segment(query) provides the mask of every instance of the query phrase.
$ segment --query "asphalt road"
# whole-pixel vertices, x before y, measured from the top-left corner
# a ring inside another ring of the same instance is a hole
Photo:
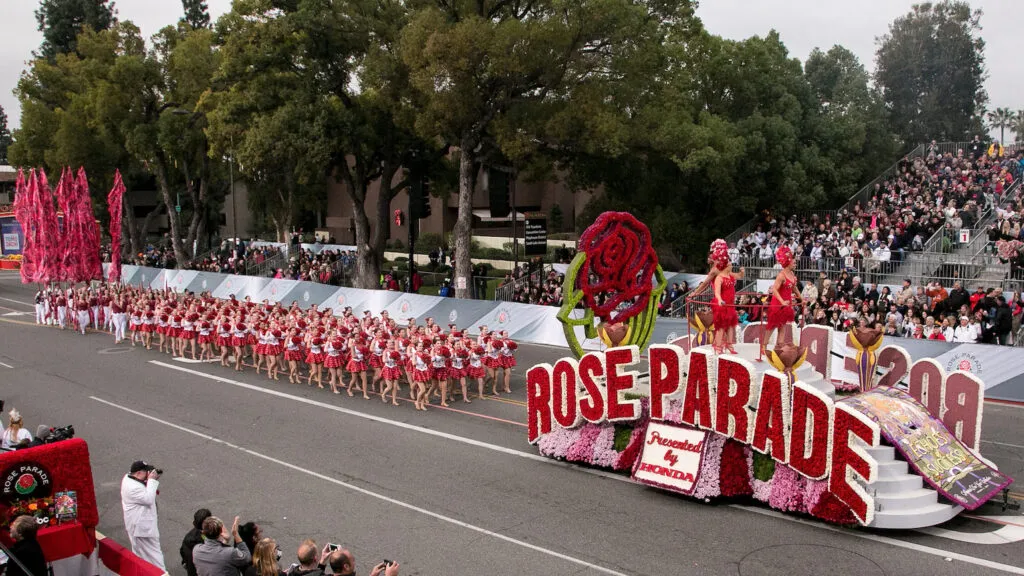
[[[1024,537],[1024,516],[992,505],[946,524],[938,534],[840,529],[744,503],[702,503],[629,483],[621,477],[541,459],[526,441],[523,379],[515,377],[513,397],[454,404],[452,410],[414,411],[409,404],[394,407],[261,378],[212,365],[177,362],[154,351],[115,345],[107,334],[80,335],[32,325],[31,291],[9,274],[0,279],[0,397],[24,414],[27,426],[72,424],[89,443],[103,532],[126,544],[119,501],[119,483],[130,462],[141,457],[165,469],[159,502],[163,550],[172,574],[183,574],[176,551],[196,508],[207,507],[220,517],[255,521],[285,550],[284,565],[291,563],[300,540],[340,543],[354,551],[361,575],[384,557],[402,562],[402,574],[442,575],[697,574],[722,575],[920,574],[941,575],[1024,573],[1024,547],[1020,543],[980,544],[979,533],[1001,541]],[[1024,478],[1024,409],[988,403],[983,426],[983,452],[1013,477]],[[565,350],[522,345],[521,366],[561,357]],[[999,515],[999,522],[978,518]]]

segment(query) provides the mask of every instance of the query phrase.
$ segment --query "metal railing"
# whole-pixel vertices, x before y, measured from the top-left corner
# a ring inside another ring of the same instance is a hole
[[[986,252],[987,243],[979,243],[973,252],[967,253],[915,253],[913,261],[908,259],[903,268],[897,268],[899,262],[849,257],[844,258],[800,259],[794,272],[800,282],[817,282],[823,275],[834,282],[844,270],[852,276],[859,276],[864,284],[897,285],[908,278],[916,287],[935,281],[950,288],[957,281],[966,286],[981,283],[987,288],[998,287],[1006,291],[1020,290],[1024,284],[1024,269],[1012,270],[1010,265],[1001,261],[997,255]],[[770,262],[754,257],[741,257],[738,265],[746,268],[746,278],[753,280],[774,280],[780,269]]]
[[[546,265],[539,270],[515,279],[513,281],[497,287],[494,296],[494,301],[513,301],[515,295],[518,291],[523,289],[528,290],[532,286],[539,285],[547,275],[548,271],[552,269],[551,265]]]

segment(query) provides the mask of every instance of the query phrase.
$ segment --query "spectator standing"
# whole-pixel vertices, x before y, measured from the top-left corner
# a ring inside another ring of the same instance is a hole
[[[48,574],[47,563],[42,549],[36,537],[39,525],[33,517],[24,515],[18,517],[11,523],[10,534],[14,543],[9,550],[11,556],[19,562],[8,560],[5,576],[44,576]]]
[[[207,509],[204,508],[199,510],[194,514],[193,527],[185,536],[180,547],[179,552],[181,557],[182,565],[185,569],[188,576],[197,576],[196,568],[193,559],[193,552],[194,548],[203,543],[202,528],[203,522],[213,514]]]
[[[148,562],[166,571],[163,555],[161,550],[157,520],[157,512],[156,499],[160,474],[155,468],[144,461],[135,461],[130,468],[130,472],[122,479],[121,494],[124,522],[133,553]]]
[[[297,553],[298,564],[293,566],[287,573],[290,576],[323,576],[324,572],[322,562],[326,557],[318,555],[316,542],[311,539],[306,539],[299,546]]]
[[[12,408],[9,412],[9,426],[4,430],[0,444],[0,448],[4,450],[13,450],[19,447],[27,446],[32,440],[32,435],[23,425],[23,419],[21,415],[17,410]]]
[[[239,534],[239,518],[235,517],[230,535],[223,523],[219,518],[212,516],[203,521],[202,530],[204,541],[193,550],[193,558],[198,576],[238,576],[239,571],[244,569],[251,563],[252,558],[247,546]]]
[[[966,316],[960,316],[959,321],[959,325],[954,329],[952,342],[961,343],[976,343],[978,339],[978,335],[975,327],[969,323],[969,318]]]
[[[252,559],[252,563],[245,569],[243,576],[284,576],[285,572],[280,567],[278,561],[281,555],[280,550],[275,541],[269,538],[263,538],[256,544]]]

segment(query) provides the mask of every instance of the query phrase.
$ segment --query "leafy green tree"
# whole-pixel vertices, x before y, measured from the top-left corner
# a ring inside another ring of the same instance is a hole
[[[284,3],[267,0],[245,0],[234,3],[233,10],[218,22],[218,30],[226,39],[218,90],[210,98],[214,119],[213,133],[221,148],[233,137],[245,175],[264,183],[259,189],[278,192],[269,197],[260,191],[263,205],[283,215],[274,221],[280,233],[294,220],[294,208],[308,198],[322,203],[322,191],[312,192],[328,176],[342,183],[353,209],[357,251],[356,286],[367,288],[378,287],[381,263],[390,224],[391,200],[416,177],[428,176],[442,163],[443,147],[429,146],[412,133],[411,100],[406,69],[397,55],[396,40],[406,14],[403,4],[361,0],[333,3],[305,0]],[[375,220],[371,222],[366,210],[371,186],[379,182]]]
[[[624,98],[650,84],[650,80],[631,87],[629,80],[639,79],[635,71],[650,70],[648,64],[660,61],[662,40],[675,31],[679,21],[687,22],[693,17],[691,2],[630,2],[625,0],[566,2],[547,0],[532,2],[509,2],[504,0],[420,2],[401,31],[401,57],[410,70],[411,85],[422,101],[415,123],[421,135],[452,144],[459,149],[458,214],[454,230],[456,278],[471,277],[470,240],[474,189],[481,161],[496,150],[497,155],[515,161],[537,149],[535,140],[556,131],[556,121],[565,126],[582,118],[565,108],[578,102],[594,113],[594,122],[614,133],[618,125],[617,117],[605,108],[606,99],[618,91]],[[457,297],[468,297],[471,284],[467,281],[464,288],[455,288]],[[617,147],[617,139],[607,143],[609,150]]]
[[[77,49],[77,36],[85,28],[95,31],[106,30],[116,22],[116,11],[112,0],[42,0],[39,7],[35,12],[39,31],[43,33],[43,41],[38,53],[40,57],[52,60],[57,54],[72,53]]]
[[[206,0],[182,0],[184,11],[184,16],[183,21],[193,28],[206,28],[210,26],[210,18]]]
[[[8,164],[8,149],[12,142],[12,136],[8,127],[8,120],[5,112],[2,106],[0,106],[0,164]]]
[[[1000,143],[1005,145],[1005,132],[1008,127],[1012,129],[1017,119],[1016,113],[1008,108],[997,108],[987,114],[987,118],[991,127],[1000,131]]]
[[[169,222],[171,243],[177,263],[187,263],[197,240],[205,237],[204,223],[210,219],[210,201],[225,191],[215,184],[219,163],[210,158],[204,134],[205,116],[196,112],[199,97],[209,88],[210,77],[218,65],[212,46],[212,31],[168,28],[154,38],[154,50],[148,51],[137,27],[125,21],[99,33],[87,29],[78,37],[76,54],[58,55],[54,62],[37,58],[22,77],[16,92],[22,104],[22,126],[11,149],[12,160],[22,165],[44,166],[52,171],[64,165],[85,166],[92,178],[97,205],[103,205],[115,167],[141,181],[154,180]],[[150,214],[140,230],[135,224],[130,210],[125,211],[133,250],[137,249],[154,214]]]
[[[875,80],[881,89],[889,115],[891,128],[900,136],[906,148],[931,139],[959,141],[981,132],[983,115],[988,98],[983,86],[986,75],[984,60],[985,44],[980,34],[981,10],[973,10],[964,0],[944,0],[940,2],[915,4],[909,13],[896,19],[890,26],[888,33],[879,39],[876,60]]]

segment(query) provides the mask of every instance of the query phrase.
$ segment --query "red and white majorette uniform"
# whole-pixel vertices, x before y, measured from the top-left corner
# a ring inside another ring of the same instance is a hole
[[[413,379],[417,382],[427,382],[431,379],[430,360],[430,356],[424,352],[418,352],[414,355],[413,362]]]
[[[177,338],[181,336],[182,326],[182,317],[179,315],[174,315],[171,319],[168,329],[167,335],[172,338]]]
[[[224,348],[232,345],[232,327],[230,322],[224,322],[218,325],[216,343],[219,347]]]
[[[153,333],[155,329],[155,313],[152,311],[146,311],[144,315],[142,320],[141,331],[145,333]]]
[[[451,358],[449,372],[449,377],[456,380],[466,376],[466,361],[468,360],[469,354],[465,349],[460,348],[459,350],[455,351]]]
[[[282,352],[282,333],[279,329],[275,329],[268,332],[267,338],[267,342],[265,350],[265,354],[269,356],[279,356]]]
[[[157,320],[156,327],[156,333],[167,336],[168,332],[169,322],[169,318],[167,314],[161,314]]]
[[[182,321],[181,330],[178,336],[183,339],[190,340],[194,339],[196,335],[195,324],[195,318],[191,315],[187,315]]]
[[[214,342],[213,327],[211,323],[208,319],[203,319],[198,325],[198,335],[197,339],[200,344],[210,344]]]
[[[485,349],[481,346],[476,346],[472,351],[469,357],[468,366],[466,370],[466,376],[473,378],[481,378],[485,377],[485,371],[483,363],[483,359],[485,355]]]
[[[369,357],[369,366],[372,368],[379,369],[383,367],[383,356],[385,348],[381,340],[376,338],[373,341],[371,348],[371,353]]]
[[[390,351],[385,351],[383,355],[383,366],[381,375],[384,380],[392,381],[396,381],[400,379],[403,373],[401,366],[402,354],[395,349]]]
[[[449,378],[448,367],[448,361],[451,355],[450,350],[446,347],[442,347],[433,353],[431,367],[431,378],[437,380],[443,380]]]
[[[133,308],[130,313],[129,320],[129,329],[134,332],[141,331],[142,323],[142,316],[138,309]]]
[[[367,363],[366,358],[369,353],[369,348],[363,344],[357,343],[351,350],[351,357],[347,363],[346,370],[351,373],[359,373],[367,370]]]
[[[319,336],[312,338],[310,344],[310,348],[305,360],[307,364],[318,365],[325,363],[325,355],[323,351],[323,340]]]
[[[255,328],[248,331],[246,338],[246,344],[252,346],[257,346],[259,342],[258,334]],[[247,304],[251,305],[251,302],[247,302]]]
[[[257,342],[255,346],[254,350],[257,355],[267,355],[267,349],[269,330],[267,331],[259,330],[257,327]]]
[[[327,356],[324,362],[324,366],[328,368],[341,368],[343,364],[342,353],[341,355],[342,341],[337,339],[335,339],[328,342],[326,346],[326,352]]]
[[[500,352],[500,358],[502,367],[507,368],[511,368],[516,366],[515,352],[519,346],[513,341],[509,340],[505,340],[502,348]]]
[[[285,338],[285,343],[286,341],[284,354],[285,360],[290,361],[301,362],[304,357],[302,347],[302,338],[296,335]]]
[[[483,357],[483,362],[486,367],[494,369],[502,367],[500,355],[503,344],[501,340],[491,340],[487,354]]]
[[[235,347],[244,347],[247,343],[247,336],[250,331],[244,323],[239,322],[234,325],[232,332],[231,345]]]

